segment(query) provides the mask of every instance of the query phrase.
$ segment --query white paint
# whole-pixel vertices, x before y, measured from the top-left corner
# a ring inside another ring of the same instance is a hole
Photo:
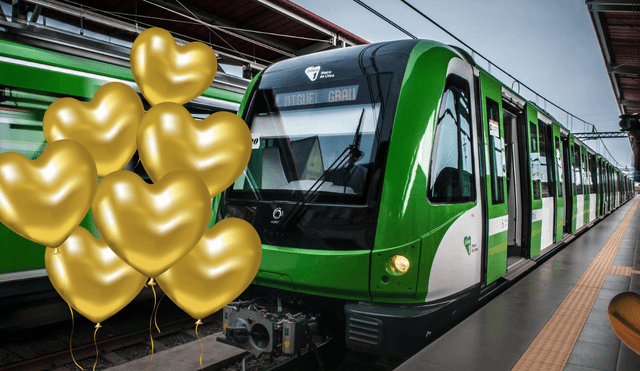
[[[547,197],[542,199],[542,221],[541,244],[541,250],[545,249],[553,244],[553,228],[555,219],[554,216],[554,202],[553,197]]]
[[[491,236],[508,230],[508,215],[504,215],[504,216],[497,217],[489,220],[489,236]]]
[[[590,195],[590,207],[589,222],[590,222],[596,219],[596,212],[598,204],[597,202],[596,195],[597,194],[593,193],[591,194]]]
[[[576,231],[584,225],[584,195],[577,195],[576,198],[577,205],[576,212]]]
[[[458,218],[447,231],[439,244],[430,273],[428,291],[426,301],[437,300],[452,295],[480,282],[481,262],[481,254],[480,249],[481,243],[482,215],[480,206],[476,205]],[[471,253],[468,254],[464,244],[465,236],[471,236]]]

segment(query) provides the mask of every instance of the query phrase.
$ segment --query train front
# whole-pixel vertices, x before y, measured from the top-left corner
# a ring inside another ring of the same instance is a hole
[[[256,354],[273,352],[291,354],[306,346],[322,317],[345,329],[344,303],[372,300],[370,289],[370,268],[376,233],[386,160],[398,96],[408,59],[416,41],[397,42],[346,48],[283,61],[268,68],[252,82],[239,112],[251,129],[253,144],[251,157],[245,172],[224,194],[219,205],[217,219],[236,217],[249,221],[259,234],[263,244],[262,263],[245,302],[232,303],[224,309],[224,324],[227,338]],[[402,270],[406,262],[400,258],[396,265]],[[336,315],[329,320],[330,306]]]

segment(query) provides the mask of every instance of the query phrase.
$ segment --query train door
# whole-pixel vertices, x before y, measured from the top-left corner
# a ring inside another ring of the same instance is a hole
[[[572,216],[575,215],[575,192],[573,166],[573,141],[571,140],[571,136],[568,132],[563,130],[561,133],[561,139],[565,179],[564,178],[565,194],[565,207],[563,227],[563,234],[572,234],[575,230],[575,223]]]
[[[595,153],[589,152],[587,153],[588,163],[588,173],[590,181],[590,192],[589,196],[590,202],[589,213],[587,222],[590,222],[596,219],[596,214],[598,203],[597,189],[598,183],[597,177],[596,162],[596,158]]]
[[[583,178],[582,152],[580,143],[576,140],[573,147],[574,151],[573,157],[575,162],[574,171],[574,179],[576,191],[576,211],[574,215],[575,225],[576,230],[580,229],[584,224],[584,201]]]
[[[565,215],[564,211],[565,207],[565,181],[566,177],[561,144],[560,126],[554,122],[553,129],[553,145],[555,157],[556,171],[556,224],[554,242],[559,242],[562,238],[564,226],[564,221]]]
[[[522,269],[532,263],[524,260],[531,257],[530,251],[531,219],[531,189],[529,180],[530,178],[529,161],[527,113],[524,102],[503,88],[502,112],[504,132],[506,158],[507,198],[509,222],[507,237],[507,279],[517,276]],[[538,136],[537,129],[531,137]],[[536,153],[538,148],[536,140]]]
[[[539,163],[540,185],[541,209],[536,214],[541,214],[541,224],[540,243],[538,248],[532,243],[531,257],[534,257],[542,250],[554,244],[555,214],[556,205],[555,194],[555,183],[553,153],[552,126],[551,121],[546,117],[538,112],[538,127]]]

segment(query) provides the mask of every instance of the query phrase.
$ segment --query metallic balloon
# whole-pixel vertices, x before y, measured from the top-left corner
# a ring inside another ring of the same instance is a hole
[[[137,85],[147,100],[152,106],[163,102],[172,102],[182,105],[201,95],[213,82],[217,69],[217,62],[215,52],[208,46],[199,42],[191,42],[183,46],[178,46],[169,32],[160,28],[150,28],[139,34],[132,45],[130,56],[131,69]]]
[[[121,259],[146,276],[152,278],[162,273],[191,251],[204,233],[211,216],[211,200],[206,186],[200,178],[193,174],[185,171],[175,171],[165,176],[156,184],[147,184],[135,173],[128,171],[119,171],[106,176],[99,184],[92,207],[92,215],[98,231],[107,244]]]
[[[129,266],[111,251],[103,240],[95,238],[92,234],[82,227],[77,227],[66,241],[56,249],[47,248],[45,254],[45,267],[50,280],[58,293],[75,309],[85,317],[95,323],[100,323],[118,312],[134,299],[144,286],[147,278]]]
[[[212,198],[234,183],[246,167],[251,154],[251,134],[245,122],[237,115],[227,112],[217,112],[202,120],[195,120],[185,108],[175,103],[162,103],[153,107],[143,116],[138,132],[138,151],[142,163],[150,177],[154,182],[174,170],[186,170],[195,173],[206,183]]]
[[[88,211],[96,191],[98,181],[95,163],[90,153],[80,144],[71,140],[61,140],[52,143],[46,148],[38,159],[32,161],[20,154],[12,152],[0,153],[0,221],[16,233],[34,242],[47,246],[55,247],[61,244],[81,222]]]
[[[43,132],[48,144],[61,139],[72,139],[83,145],[91,154],[95,161],[99,177],[103,177],[114,171],[123,169],[131,159],[136,150],[136,136],[139,123],[145,111],[139,96],[131,87],[119,82],[110,82],[99,88],[90,102],[81,102],[71,98],[61,98],[52,103],[46,111],[43,120]]]
[[[623,342],[636,353],[640,354],[640,295],[633,292],[624,292],[615,296],[611,301],[608,308],[609,320],[614,331]]]
[[[252,225],[245,221],[237,218],[228,218],[220,221],[211,228],[207,230],[202,238],[191,252],[167,271],[155,279],[170,299],[195,319],[201,319],[217,311],[240,295],[254,279],[260,265],[262,254],[262,247],[260,239]]]

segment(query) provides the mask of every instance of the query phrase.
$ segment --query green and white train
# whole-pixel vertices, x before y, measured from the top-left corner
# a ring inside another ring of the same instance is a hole
[[[253,151],[245,173],[222,196],[216,218],[240,217],[252,223],[263,241],[261,269],[243,299],[224,308],[225,340],[250,350],[254,356],[271,352],[292,354],[306,345],[312,332],[330,327],[353,350],[396,356],[411,354],[482,301],[537,264],[550,253],[634,196],[632,180],[575,137],[549,114],[525,99],[475,64],[467,52],[433,41],[403,40],[333,50],[279,62],[266,69],[251,82],[238,112],[252,129]]]

